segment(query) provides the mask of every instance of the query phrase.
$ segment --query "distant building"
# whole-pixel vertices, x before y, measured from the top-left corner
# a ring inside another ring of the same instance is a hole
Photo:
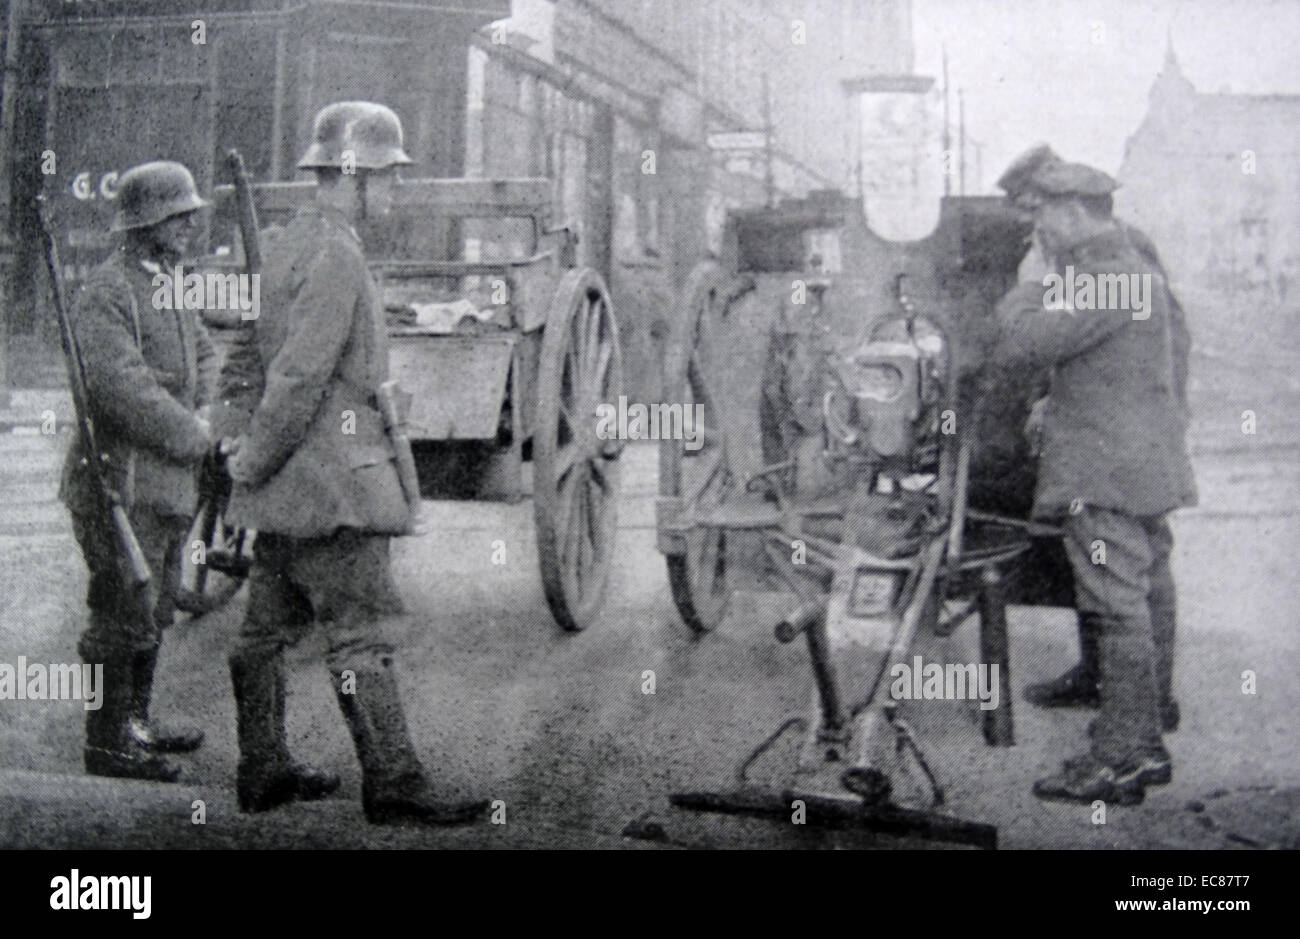
[[[8,331],[10,382],[22,384],[60,375],[57,335],[47,310],[33,199],[43,190],[54,205],[70,285],[105,254],[116,173],[144,159],[171,158],[190,165],[203,191],[226,179],[219,154],[238,145],[255,180],[291,180],[316,109],[331,100],[362,98],[386,102],[401,116],[416,164],[407,175],[495,177],[546,176],[554,182],[555,221],[578,231],[580,261],[599,269],[609,284],[623,332],[627,393],[644,402],[657,396],[663,338],[677,317],[677,290],[694,263],[708,255],[726,208],[850,183],[854,161],[845,78],[908,74],[912,66],[911,0],[384,0],[27,0],[12,31],[17,61],[6,81],[16,112],[6,139],[9,191],[0,186],[0,211],[12,235],[6,298],[0,313],[0,354]],[[40,157],[46,148],[57,154],[57,171],[44,170]]]
[[[641,351],[624,364],[629,395],[656,398],[663,339],[678,315],[677,292],[692,266],[716,246],[725,209],[829,187],[849,188],[853,175],[851,100],[841,82],[851,77],[909,73],[913,61],[911,0],[542,0],[512,0],[512,17],[479,30],[471,48],[466,173],[471,176],[544,175],[554,178],[561,217],[581,233],[581,260],[603,272],[618,310],[626,347]]]
[[[1259,332],[1276,340],[1292,339],[1300,314],[1300,96],[1201,93],[1184,77],[1171,44],[1151,90],[1147,115],[1127,143],[1116,200],[1117,213],[1136,223],[1154,239],[1187,306],[1199,339],[1242,339]]]

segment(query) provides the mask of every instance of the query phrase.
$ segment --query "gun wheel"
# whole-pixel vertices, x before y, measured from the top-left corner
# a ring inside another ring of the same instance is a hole
[[[684,414],[702,405],[704,420],[696,439],[700,446],[688,450],[686,440],[663,439],[660,444],[659,495],[678,505],[685,519],[707,511],[725,501],[733,485],[718,408],[722,389],[711,388],[728,353],[717,334],[723,312],[725,279],[720,266],[704,261],[692,272],[685,289],[686,309],[673,340],[666,365],[663,401],[682,405]],[[729,566],[731,562],[726,528],[692,523],[684,535],[661,532],[661,550],[665,551],[668,577],[673,600],[685,624],[698,634],[711,631],[721,623],[730,595]]]
[[[612,302],[600,276],[589,268],[569,271],[558,286],[545,325],[539,364],[537,410],[533,441],[534,506],[540,567],[546,599],[556,622],[567,631],[579,631],[591,624],[599,613],[609,580],[615,547],[621,441],[598,437],[596,410],[600,404],[616,404],[622,391],[621,356]]]

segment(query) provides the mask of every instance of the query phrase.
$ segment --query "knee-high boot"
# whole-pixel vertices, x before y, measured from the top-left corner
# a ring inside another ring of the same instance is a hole
[[[1095,708],[1099,705],[1098,678],[1100,671],[1099,641],[1101,632],[1100,618],[1096,613],[1082,612],[1077,613],[1080,648],[1080,661],[1054,680],[1028,685],[1024,693],[1026,700],[1043,707],[1082,707]]]
[[[340,781],[336,775],[295,762],[290,757],[285,737],[285,714],[286,688],[281,654],[235,652],[229,659],[236,706],[240,758],[238,766],[237,795],[241,811],[262,812],[294,800],[311,800],[323,798],[338,789]]]
[[[1173,692],[1173,681],[1176,623],[1176,603],[1174,585],[1171,577],[1153,577],[1148,602],[1151,617],[1154,652],[1153,667],[1162,728],[1163,732],[1172,732],[1178,729],[1180,721],[1180,710]]]
[[[160,753],[179,753],[192,752],[200,747],[204,739],[203,731],[191,726],[168,726],[152,719],[150,713],[154,675],[161,645],[155,645],[152,649],[137,651],[132,658],[132,677],[133,705],[129,725],[132,736],[145,749]]]
[[[383,655],[348,669],[334,667],[335,688],[341,709],[353,737],[363,772],[363,807],[368,821],[377,824],[412,822],[439,825],[452,825],[472,821],[487,809],[487,801],[446,802],[438,800],[411,743],[390,656]],[[355,689],[343,674],[344,670],[353,671]]]
[[[86,738],[84,752],[84,765],[87,773],[94,775],[171,782],[176,781],[181,773],[181,766],[147,751],[132,735],[129,723],[134,706],[131,653],[116,649],[112,654],[104,655],[102,663],[85,659],[89,664],[103,664],[103,674],[100,708],[86,711]]]

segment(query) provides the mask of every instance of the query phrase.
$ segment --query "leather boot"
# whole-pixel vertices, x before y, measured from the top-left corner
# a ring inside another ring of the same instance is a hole
[[[1117,618],[1105,621],[1100,646],[1102,668],[1100,686],[1101,697],[1100,712],[1092,729],[1090,751],[1098,762],[1113,767],[1122,766],[1136,755],[1164,752],[1158,703],[1153,671],[1153,657],[1149,626],[1144,617]]]
[[[133,706],[129,724],[130,732],[138,744],[150,751],[160,753],[181,753],[192,752],[200,747],[204,739],[204,733],[197,728],[188,726],[169,727],[151,719],[150,714],[153,681],[160,647],[155,645],[151,650],[135,652],[132,662]]]
[[[487,801],[444,802],[438,799],[416,754],[410,740],[390,656],[385,655],[366,665],[350,669],[355,676],[355,689],[349,693],[352,682],[345,683],[342,668],[332,669],[339,704],[354,740],[363,772],[362,802],[367,820],[374,824],[399,824],[409,822],[437,825],[455,825],[472,821],[488,808]]]
[[[1077,615],[1081,657],[1078,663],[1053,680],[1027,686],[1024,693],[1025,700],[1042,707],[1072,707],[1095,708],[1099,706],[1098,679],[1100,672],[1099,640],[1101,635],[1098,614],[1081,612]]]
[[[1180,710],[1172,690],[1176,625],[1176,603],[1174,585],[1166,563],[1164,570],[1153,575],[1148,602],[1151,617],[1154,654],[1153,663],[1162,729],[1165,733],[1177,730],[1180,720]]]
[[[181,774],[181,766],[147,751],[133,736],[129,724],[134,705],[132,670],[133,665],[130,653],[120,653],[104,658],[100,708],[86,711],[86,739],[83,756],[86,773],[100,776],[174,782]]]
[[[1172,779],[1171,758],[1167,752],[1161,747],[1153,750],[1136,753],[1117,766],[1107,766],[1098,762],[1090,753],[1065,760],[1061,773],[1037,780],[1033,786],[1033,793],[1040,798],[1087,803],[1097,800],[1114,801],[1122,805],[1134,805],[1143,802],[1146,786],[1167,784]]]
[[[248,654],[236,652],[229,657],[236,706],[240,759],[238,764],[237,795],[241,810],[250,813],[262,812],[295,800],[311,801],[323,798],[338,789],[340,781],[336,775],[295,762],[290,758],[285,737],[285,681],[281,656],[277,654]]]

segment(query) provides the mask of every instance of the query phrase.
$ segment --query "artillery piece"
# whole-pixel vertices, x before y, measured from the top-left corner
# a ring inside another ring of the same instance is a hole
[[[947,199],[936,232],[922,241],[893,244],[870,233],[857,206],[833,193],[818,193],[806,200],[731,214],[723,260],[702,263],[692,275],[668,368],[665,399],[705,408],[704,446],[692,453],[673,440],[661,445],[658,536],[675,602],[684,622],[699,634],[746,619],[731,609],[733,594],[746,583],[777,584],[788,599],[758,618],[784,643],[805,639],[815,685],[805,714],[788,719],[739,763],[735,791],[675,793],[669,799],[677,808],[787,818],[801,802],[810,825],[860,827],[994,847],[996,828],[937,813],[945,794],[891,693],[888,677],[924,629],[944,636],[978,613],[982,662],[998,665],[999,707],[984,712],[984,736],[991,746],[1013,743],[1005,608],[1008,601],[1071,604],[1059,533],[1028,521],[1035,467],[1020,431],[1044,375],[990,375],[987,359],[992,303],[1013,282],[1029,230],[999,199]],[[755,761],[792,730],[803,733],[797,764],[784,787],[758,789],[748,778]],[[898,773],[918,767],[926,793],[909,801],[895,790]]]

